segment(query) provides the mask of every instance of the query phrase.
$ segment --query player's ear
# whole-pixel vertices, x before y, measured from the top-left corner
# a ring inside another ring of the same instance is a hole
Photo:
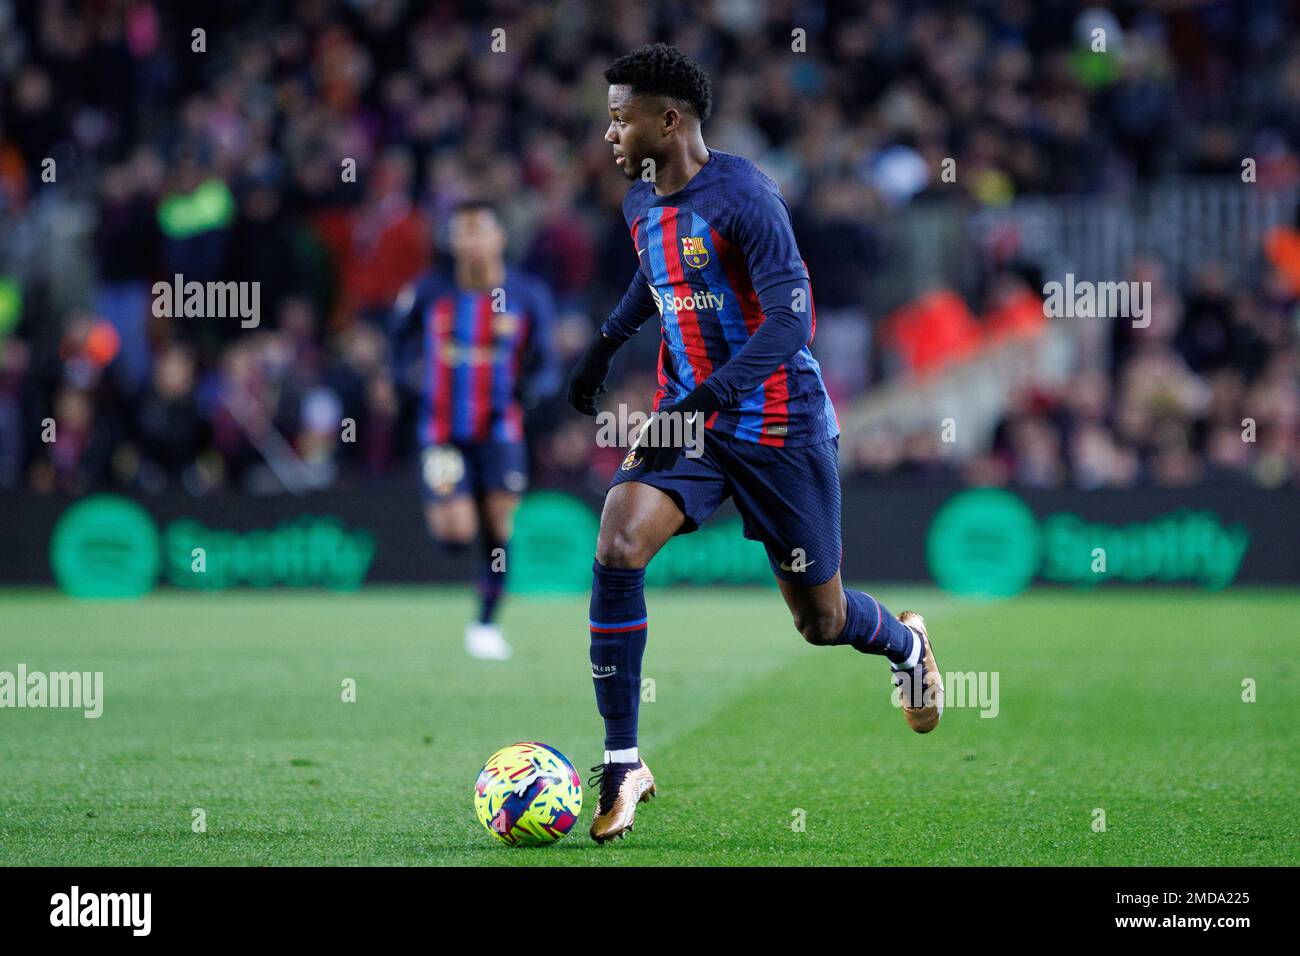
[[[682,125],[682,115],[680,111],[670,106],[663,114],[661,118],[661,131],[662,135],[667,136]]]

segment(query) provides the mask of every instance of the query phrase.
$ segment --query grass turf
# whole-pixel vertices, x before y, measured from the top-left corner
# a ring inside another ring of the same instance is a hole
[[[575,831],[553,848],[508,850],[483,831],[472,813],[471,783],[487,754],[514,740],[541,739],[559,748],[583,771],[599,759],[601,733],[586,661],[585,599],[513,599],[503,617],[517,656],[504,665],[471,661],[460,650],[461,628],[472,603],[465,591],[376,589],[349,595],[282,592],[209,594],[161,592],[139,602],[77,602],[43,591],[0,591],[0,669],[104,671],[106,704],[98,721],[67,710],[0,710],[0,865],[347,864],[595,865],[721,864],[1242,865],[1300,863],[1296,645],[1300,605],[1297,591],[1039,590],[1000,604],[964,604],[920,588],[882,587],[875,593],[896,611],[914,606],[927,615],[942,671],[998,671],[999,714],[951,707],[933,735],[914,736],[890,702],[886,664],[844,648],[809,648],[797,637],[775,589],[650,592],[651,629],[644,674],[654,680],[655,701],[642,704],[642,749],[658,780],[661,798],[641,808],[634,834],[601,848],[587,838],[592,794]],[[357,681],[357,703],[341,702],[341,682]],[[1244,678],[1257,681],[1258,702],[1242,702]],[[193,809],[206,811],[206,833],[191,832]],[[1106,832],[1093,832],[1096,808],[1105,811]]]

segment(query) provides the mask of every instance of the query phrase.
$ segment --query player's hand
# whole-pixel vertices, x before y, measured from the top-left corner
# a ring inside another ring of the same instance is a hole
[[[605,382],[613,356],[620,344],[599,333],[572,369],[568,386],[568,401],[578,411],[591,416],[598,414],[594,400],[596,396],[606,392]]]
[[[652,416],[639,434],[635,445],[644,463],[644,471],[649,472],[670,470],[679,460],[688,441],[694,436],[702,438],[705,425],[714,414],[721,409],[722,403],[713,390],[705,385],[700,385],[680,401],[663,406]]]

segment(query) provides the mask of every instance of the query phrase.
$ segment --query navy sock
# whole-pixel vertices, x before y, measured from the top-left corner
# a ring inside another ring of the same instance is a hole
[[[647,636],[647,616],[644,595],[644,569],[607,568],[597,561],[593,565],[594,580],[590,606],[590,657],[598,709],[605,722],[605,747],[609,750],[621,750],[637,746],[637,728],[642,662]]]
[[[915,637],[911,629],[904,625],[871,596],[863,592],[845,589],[846,605],[846,615],[844,629],[835,644],[848,644],[863,653],[884,655],[894,664],[906,662],[912,651]]]
[[[505,590],[507,567],[506,543],[489,540],[485,544],[485,554],[478,581],[478,592],[480,600],[480,608],[479,623],[490,624],[494,619],[498,603]]]

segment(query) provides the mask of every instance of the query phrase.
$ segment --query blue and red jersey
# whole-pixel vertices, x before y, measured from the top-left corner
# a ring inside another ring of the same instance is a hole
[[[553,298],[541,281],[519,270],[508,269],[501,289],[474,291],[460,289],[450,271],[438,271],[425,276],[400,296],[391,329],[398,374],[417,375],[419,395],[418,438],[423,446],[450,442],[523,441],[523,411],[520,399],[525,390],[546,391],[555,372],[550,349],[550,333],[554,315]]]
[[[681,191],[658,197],[651,183],[636,181],[624,200],[624,214],[639,257],[639,272],[621,306],[606,322],[601,332],[617,341],[625,341],[657,310],[662,322],[656,407],[679,400],[732,359],[766,320],[759,296],[776,286],[809,279],[795,241],[789,211],[775,183],[747,159],[711,149],[709,160]],[[839,434],[838,423],[818,366],[809,348],[816,322],[813,311],[806,339],[762,381],[717,415],[708,426],[716,431],[759,444],[792,447],[822,442]]]

